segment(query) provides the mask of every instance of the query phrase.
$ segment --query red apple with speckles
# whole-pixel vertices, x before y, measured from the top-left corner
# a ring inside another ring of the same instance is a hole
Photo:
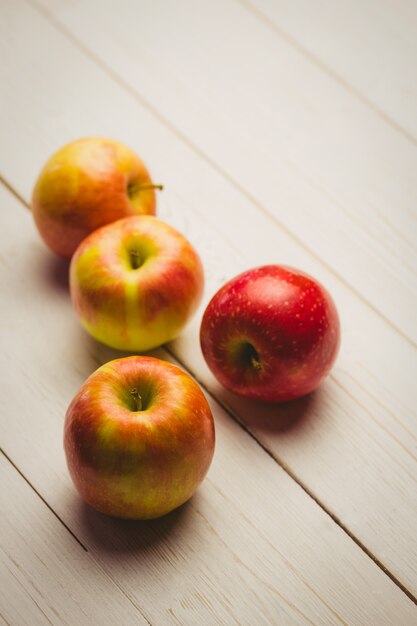
[[[70,292],[74,309],[84,327],[94,338],[111,347],[122,350],[141,352],[152,349],[175,338],[182,330],[196,309],[201,299],[204,283],[203,266],[197,253],[187,239],[174,228],[153,216],[127,217],[102,227],[89,235],[78,247],[72,258],[70,268]]]
[[[63,257],[71,257],[80,242],[91,232],[103,225],[131,215],[155,214],[155,189],[162,186],[153,184],[145,164],[130,148],[119,142],[111,139],[93,137],[76,140],[59,149],[45,164],[35,184],[32,197],[32,211],[36,225],[43,240],[52,251]]]
[[[201,347],[208,365],[221,384],[239,395],[268,402],[280,402],[294,399],[314,390],[329,372],[337,355],[340,342],[340,327],[338,314],[331,296],[319,282],[301,271],[279,265],[269,265],[246,271],[225,284],[210,301],[203,316],[200,332]]]
[[[147,519],[161,516],[173,510],[189,499],[203,480],[208,470],[213,456],[215,443],[214,421],[207,401],[197,383],[178,367],[155,358],[134,356],[108,362],[93,373],[81,387],[67,410],[64,431],[64,447],[69,471],[75,485],[83,500],[99,511],[112,516],[130,519]]]

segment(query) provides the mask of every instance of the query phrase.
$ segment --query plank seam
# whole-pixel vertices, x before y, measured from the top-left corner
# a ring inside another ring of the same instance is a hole
[[[0,448],[0,452],[5,458],[13,467],[23,479],[42,501],[55,517],[66,529],[75,540],[81,547],[85,552],[89,553],[89,550],[87,548],[62,519],[57,513],[49,504],[36,488],[23,473],[6,452],[3,448]]]
[[[404,449],[404,450],[413,460],[417,460],[414,456],[401,442],[397,437],[392,434],[390,430],[386,428],[377,420],[373,416],[366,407],[355,398],[352,395],[337,379],[332,376],[332,378],[336,384],[348,394],[361,408],[365,410],[368,414],[386,433],[390,435],[397,444]],[[0,181],[17,200],[26,208],[31,211],[30,205],[4,178],[0,173]],[[414,436],[395,415],[391,416],[409,433],[412,438],[416,438]],[[95,361],[99,367],[102,364],[94,358]],[[353,379],[355,383],[363,388],[357,380]],[[176,358],[177,358],[174,353],[169,353]],[[378,401],[374,397],[374,401]]]
[[[417,146],[417,140],[413,135],[365,96],[360,90],[356,88],[347,81],[323,62],[313,53],[299,43],[297,39],[293,37],[280,27],[259,9],[247,0],[235,0],[249,13],[250,13],[270,30],[303,55],[306,59],[320,68],[323,72],[347,91],[378,116],[378,117],[415,146]]]
[[[241,420],[237,414],[222,401],[214,396],[194,372],[191,372],[194,377],[207,395],[215,401],[261,448],[274,461],[333,521],[390,579],[417,607],[417,598],[387,568],[343,523],[335,514],[331,512],[323,502],[316,496],[313,493],[281,459],[276,456],[260,441],[256,437]],[[65,523],[50,506],[2,449],[0,450],[4,455],[53,513],[82,547],[88,553],[87,549]],[[0,174],[0,182],[4,184],[11,193],[22,203],[25,208],[30,208],[29,204],[22,198],[4,178]],[[187,371],[191,371],[188,368],[170,347],[164,346],[165,350]]]
[[[330,265],[323,259],[308,245],[273,215],[248,191],[243,187],[237,181],[218,165],[163,115],[139,92],[111,69],[107,64],[70,31],[49,11],[40,5],[34,0],[24,0],[42,15],[71,43],[80,50],[98,67],[120,87],[137,101],[169,130],[204,161],[276,226],[303,248],[345,286],[382,319],[400,336],[417,349],[417,343],[388,318],[371,302]]]
[[[110,576],[105,568],[104,568],[97,562],[95,557],[69,527],[41,494],[14,462],[4,449],[0,447],[0,452],[32,490],[40,499],[54,516],[59,521],[85,552],[91,555],[95,563],[100,569],[111,581],[142,616],[149,626],[153,626],[147,617],[143,613],[141,608],[134,602],[125,589],[120,586],[117,581]]]
[[[345,626],[349,626],[341,617],[320,595],[307,581],[300,573],[298,569],[287,559],[277,547],[273,545],[263,532],[259,530],[254,523],[245,513],[241,511],[240,514],[248,524],[257,530],[257,531],[274,551],[278,553],[280,558],[285,564],[294,574],[300,582],[307,587],[324,606],[331,612],[333,616]],[[213,488],[223,499],[228,500],[227,495],[214,483],[208,477],[207,479]]]
[[[6,623],[6,626],[12,626],[5,618],[3,614],[1,612],[0,615],[1,621],[2,619],[5,625]]]
[[[208,396],[214,400],[226,413],[229,417],[233,419],[260,447],[307,495],[315,502],[323,512],[327,514],[338,527],[369,557],[412,602],[417,606],[417,599],[412,592],[407,589],[395,575],[391,573],[388,569],[353,533],[341,520],[337,515],[331,512],[328,508],[297,476],[289,467],[286,463],[276,456],[252,433],[244,422],[242,422],[238,415],[220,399],[214,397],[203,382],[196,376],[194,372],[190,372]],[[164,348],[186,371],[190,371],[182,361],[177,356],[170,347],[164,346]]]
[[[213,535],[215,535],[218,540],[228,552],[232,555],[233,559],[237,562],[253,577],[262,584],[267,586],[271,592],[278,596],[293,612],[299,615],[307,622],[313,626],[316,625],[301,610],[276,588],[260,577],[258,575],[254,570],[250,568],[244,560],[238,555],[234,549],[225,542],[219,533],[205,516],[197,509],[195,509],[197,515],[202,518],[204,522],[208,527]],[[215,490],[224,498],[226,497],[213,482],[208,478],[213,489]],[[335,614],[334,610],[327,605],[317,594],[315,594],[327,609],[329,609],[334,616]],[[343,621],[342,623],[347,626]]]
[[[28,202],[18,193],[16,189],[14,189],[10,183],[0,174],[0,182],[23,206],[31,211],[31,208]]]

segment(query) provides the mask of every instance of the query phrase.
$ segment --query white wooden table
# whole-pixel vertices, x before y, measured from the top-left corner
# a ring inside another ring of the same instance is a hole
[[[243,625],[320,624],[417,625],[417,382],[416,378],[417,35],[417,3],[413,0],[63,0],[0,0],[1,142],[0,146],[1,258],[1,406],[0,622],[13,625],[62,624]],[[77,137],[97,135],[114,137],[130,145],[145,159],[155,179],[166,187],[159,199],[159,215],[186,234],[203,256],[207,279],[205,302],[181,338],[154,354],[177,362],[197,378],[207,394],[217,425],[217,449],[208,477],[191,501],[168,517],[148,523],[129,523],[100,516],[81,503],[68,477],[62,446],[64,410],[81,383],[98,365],[119,355],[88,338],[72,313],[67,287],[67,265],[53,257],[40,242],[28,209],[32,186],[42,164],[59,146]],[[342,317],[342,350],[332,374],[315,394],[289,405],[264,407],[238,399],[219,387],[205,365],[197,342],[202,309],[220,284],[240,271],[263,263],[283,263],[304,269],[322,281],[333,294]]]

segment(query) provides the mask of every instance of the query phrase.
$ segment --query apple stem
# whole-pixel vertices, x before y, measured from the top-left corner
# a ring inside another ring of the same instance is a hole
[[[162,184],[156,184],[150,183],[148,184],[140,185],[137,187],[138,191],[141,191],[151,189],[157,189],[161,191],[162,191],[164,187],[163,186]]]
[[[261,369],[261,365],[260,361],[253,356],[251,358],[251,364],[254,369],[259,370]]]
[[[136,407],[136,411],[141,411],[143,406],[142,403],[142,398],[140,394],[139,393],[137,388],[133,388],[131,391],[131,395],[135,403]]]
[[[137,269],[141,266],[141,261],[138,250],[133,249],[129,251],[130,257],[130,259],[131,265],[133,269]]]

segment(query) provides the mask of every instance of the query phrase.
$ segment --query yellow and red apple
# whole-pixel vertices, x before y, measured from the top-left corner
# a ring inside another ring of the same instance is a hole
[[[336,307],[329,293],[317,280],[301,271],[278,265],[269,265],[245,271],[227,283],[213,296],[204,313],[200,331],[201,347],[208,365],[220,383],[235,393],[249,398],[271,402],[287,401],[308,393],[315,389],[329,372],[337,356],[340,340],[340,325]]]
[[[213,456],[215,443],[214,421],[208,404],[200,388],[184,371],[173,365],[155,358],[135,356],[112,361],[102,366],[87,379],[71,402],[66,414],[64,434],[64,445],[68,467],[74,483],[83,500],[99,511],[117,517],[135,519],[147,519],[161,516],[176,508],[189,499],[203,480],[208,470]]]
[[[62,147],[46,162],[36,182],[32,197],[32,208],[34,219],[41,236],[48,247],[57,254],[64,257],[71,257],[80,242],[90,233],[102,225],[130,215],[155,214],[155,188],[160,186],[153,184],[147,169],[141,159],[127,146],[114,140],[102,138],[83,138]]]
[[[84,327],[94,338],[111,347],[123,350],[139,352],[151,349],[171,340],[177,336],[195,311],[201,299],[204,282],[203,268],[199,256],[187,239],[172,227],[153,216],[125,218],[107,225],[90,234],[80,245],[72,258],[70,268],[70,292],[75,311]]]

